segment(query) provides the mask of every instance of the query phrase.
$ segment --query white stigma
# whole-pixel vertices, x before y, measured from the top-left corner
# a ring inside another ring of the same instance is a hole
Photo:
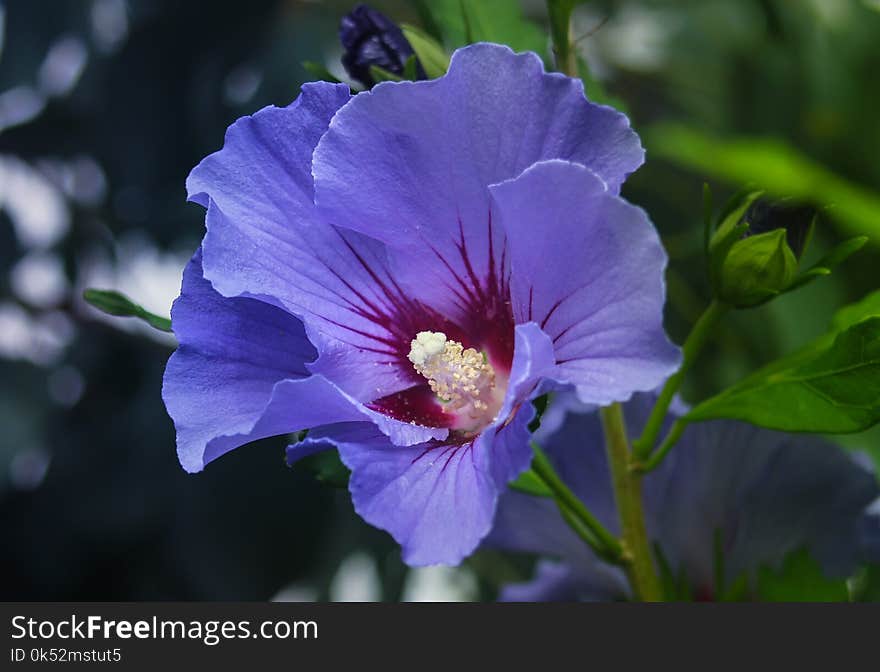
[[[484,416],[492,402],[491,393],[495,385],[495,371],[482,354],[473,348],[464,349],[461,343],[447,339],[445,333],[425,331],[418,333],[411,343],[411,348],[408,358],[413,364],[417,372],[426,378],[432,391],[453,411],[469,411],[473,417]]]
[[[408,356],[409,360],[418,368],[426,363],[428,359],[442,353],[446,344],[446,335],[441,332],[422,331],[417,334],[416,338],[412,340],[410,352]]]

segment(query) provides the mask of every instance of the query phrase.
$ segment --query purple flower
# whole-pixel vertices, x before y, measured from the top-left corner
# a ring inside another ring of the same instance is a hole
[[[514,55],[507,47],[480,44],[455,52],[447,76],[428,82],[384,83],[353,98],[342,84],[310,83],[289,108],[267,108],[230,126],[223,149],[200,162],[187,181],[190,198],[207,208],[205,239],[188,269],[171,317],[181,345],[165,371],[164,400],[177,428],[179,460],[187,471],[200,471],[208,461],[254,439],[312,428],[307,439],[289,448],[289,461],[334,445],[351,471],[350,488],[357,513],[394,536],[409,564],[458,563],[490,530],[499,493],[531,463],[527,426],[534,415],[529,400],[549,387],[572,386],[586,403],[608,403],[654,387],[678,367],[679,355],[662,330],[664,251],[645,213],[616,196],[621,182],[642,162],[643,150],[623,114],[587,102],[580,82],[545,72],[535,54]]]
[[[712,600],[720,593],[715,581],[716,543],[721,542],[726,586],[745,573],[752,579],[760,565],[777,566],[788,553],[806,548],[829,576],[848,576],[863,554],[867,554],[865,509],[879,493],[874,475],[846,453],[813,437],[772,432],[738,422],[721,421],[692,425],[658,469],[644,477],[645,514],[650,538],[659,546],[674,575],[685,575],[696,599]],[[599,560],[564,523],[552,501],[508,491],[500,501],[495,525],[486,542],[490,546],[535,553],[555,559],[539,561],[532,582],[506,586],[501,599],[520,601],[622,600],[629,594],[623,572]],[[566,394],[548,410],[536,439],[541,441],[563,479],[609,529],[618,528],[599,417]],[[653,403],[653,395],[637,395],[624,409],[633,436],[641,429]]]
[[[343,65],[351,77],[370,88],[375,82],[370,71],[371,66],[376,66],[398,75],[403,73],[406,62],[415,52],[399,27],[383,14],[368,6],[362,4],[357,6],[348,14],[343,17],[340,23],[339,35],[344,51],[342,58]],[[425,74],[420,63],[416,65],[419,79],[425,79]]]

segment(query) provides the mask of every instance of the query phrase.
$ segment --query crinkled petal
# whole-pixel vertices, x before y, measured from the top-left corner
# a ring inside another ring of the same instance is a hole
[[[201,251],[197,251],[185,270],[181,294],[172,308],[172,323],[180,345],[168,362],[163,383],[163,398],[177,429],[178,452],[181,463],[187,471],[199,471],[207,461],[233,447],[227,442],[208,451],[209,444],[221,437],[248,432],[261,416],[278,381],[301,379],[309,375],[304,365],[315,357],[315,349],[307,339],[301,322],[282,310],[254,299],[242,298],[227,299],[219,295],[202,276]]]
[[[448,288],[488,277],[494,265],[500,269],[503,243],[492,226],[487,186],[516,176],[534,162],[558,157],[589,165],[615,192],[628,174],[642,164],[643,151],[624,114],[586,101],[581,81],[545,71],[540,60],[534,53],[514,54],[507,46],[479,44],[455,52],[447,76],[428,82],[383,83],[351,100],[334,118],[314,153],[315,202],[334,224],[365,233],[388,244],[396,252],[391,260],[397,276],[413,294],[451,315],[456,311]]]
[[[322,376],[310,375],[306,364],[315,357],[315,349],[307,338],[301,321],[279,308],[252,298],[224,298],[202,276],[200,250],[185,269],[181,295],[172,308],[172,323],[180,345],[168,361],[163,384],[163,398],[177,430],[178,453],[182,466],[189,472],[200,471],[209,462],[234,448],[254,440],[335,422],[369,420],[396,443],[407,445],[446,437],[447,430],[399,422],[367,408]]]
[[[491,188],[507,239],[511,270],[511,298],[516,322],[536,322],[552,339],[558,365],[552,378],[575,385],[580,399],[587,403],[606,404],[627,399],[636,391],[651,391],[676,370],[680,361],[679,350],[669,342],[663,328],[665,253],[656,232],[643,211],[608,192],[599,178],[586,167],[563,161],[547,161],[529,168],[519,177]]]

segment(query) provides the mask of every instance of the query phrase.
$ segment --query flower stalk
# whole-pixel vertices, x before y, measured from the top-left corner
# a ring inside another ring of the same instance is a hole
[[[617,509],[621,524],[623,549],[627,572],[635,599],[648,602],[660,602],[663,597],[659,580],[654,566],[652,553],[645,522],[640,475],[630,469],[631,453],[621,406],[617,403],[600,410]]]
[[[548,0],[547,4],[550,21],[553,49],[556,60],[556,66],[559,71],[571,77],[578,77],[577,56],[572,35],[571,15],[575,4],[574,0]]]
[[[650,459],[671,402],[681,386],[684,377],[698,357],[719,320],[725,315],[730,307],[714,299],[698,319],[687,338],[682,348],[682,364],[678,371],[668,379],[661,391],[640,437],[633,442],[634,454],[637,462],[644,462]],[[666,452],[673,446],[666,447]]]
[[[637,462],[632,465],[633,471],[642,475],[650,472],[657,468],[662,462],[665,457],[676,444],[681,437],[688,423],[682,419],[676,420],[656,451],[655,451],[643,462]]]
[[[624,560],[623,549],[617,538],[592,514],[575,494],[565,484],[556,472],[547,456],[537,443],[531,442],[534,455],[532,466],[534,471],[551,493],[563,517],[576,533],[602,558],[615,564],[622,564]]]

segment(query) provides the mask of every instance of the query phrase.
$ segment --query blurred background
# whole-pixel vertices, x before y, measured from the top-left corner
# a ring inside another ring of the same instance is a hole
[[[185,202],[184,180],[200,158],[220,147],[227,124],[268,104],[288,104],[311,76],[301,63],[313,60],[342,78],[337,24],[354,3],[339,1],[12,0],[0,3],[0,541],[0,600],[492,599],[499,580],[522,578],[530,560],[481,553],[458,569],[408,570],[391,538],[355,517],[347,494],[319,483],[308,470],[284,466],[283,441],[264,441],[230,453],[198,475],[186,475],[176,461],[173,428],[159,396],[164,365],[174,346],[173,338],[132,321],[104,316],[80,299],[84,287],[118,289],[157,314],[167,315],[185,264],[203,233],[203,209]],[[685,398],[698,399],[823,332],[835,310],[878,287],[880,258],[880,4],[877,0],[596,0],[578,7],[573,31],[588,74],[587,95],[625,109],[648,148],[648,162],[626,185],[624,195],[650,212],[671,255],[667,328],[679,343],[708,299],[702,256],[702,182],[711,183],[718,202],[750,180],[811,201],[823,210],[811,255],[816,257],[844,238],[864,232],[873,242],[832,276],[767,306],[733,315],[685,389]],[[371,2],[394,20],[426,26],[425,2]],[[843,441],[880,461],[880,433],[873,431]],[[538,26],[546,26],[544,3],[530,0],[519,7]],[[552,65],[548,40],[541,55]]]

